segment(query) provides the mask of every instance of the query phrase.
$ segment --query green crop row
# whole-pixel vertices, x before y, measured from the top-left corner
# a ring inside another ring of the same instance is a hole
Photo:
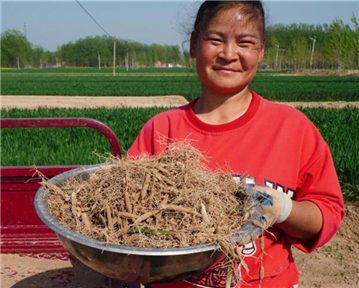
[[[2,86],[1,95],[53,95],[76,96],[149,96],[172,95],[183,95],[188,100],[198,97],[201,92],[201,84],[196,74],[185,69],[140,69],[127,72],[123,71],[115,77],[108,73],[96,74],[95,69],[80,69],[79,73],[73,73],[67,71],[76,69],[63,69],[67,73],[57,73],[53,72],[45,74],[40,73],[39,70],[33,70],[7,71],[1,75]],[[266,98],[275,101],[359,101],[359,77],[349,76],[344,77],[334,76],[273,76],[277,73],[267,73],[259,72],[249,87]]]
[[[102,134],[91,128],[31,128],[1,129],[1,164],[6,166],[15,165],[65,165],[88,164],[97,163],[98,159],[92,153],[93,151],[100,154],[104,154],[110,151],[110,145],[107,140]],[[1,110],[2,118],[38,118],[53,117],[57,118],[66,117],[83,117],[96,119],[104,123],[112,129],[117,136],[124,154],[125,154],[143,125],[152,116],[164,110],[164,108],[150,108],[144,109],[138,108],[128,109],[124,108],[112,109],[101,108],[91,109],[63,109],[59,108],[53,109],[40,108],[33,110],[25,110],[19,109]]]
[[[69,67],[67,68],[53,68],[37,69],[33,69],[13,70],[15,69],[7,70],[0,70],[4,74],[10,75],[27,74],[56,74],[60,75],[65,74],[106,74],[110,76],[113,74],[113,68],[109,67],[102,67],[100,71],[98,68],[88,67]],[[186,74],[190,73],[187,68],[150,68],[130,69],[126,70],[125,68],[116,68],[115,70],[116,74],[141,74],[145,73],[154,74],[181,74],[185,73]]]
[[[84,165],[102,162],[92,151],[102,155],[110,152],[110,146],[105,137],[98,132],[90,128],[29,128],[25,129],[1,129],[1,166],[18,165]],[[346,192],[346,198],[350,200],[359,200],[359,170],[357,166],[359,162],[359,108],[334,109],[314,108],[301,109],[318,128],[331,149],[335,165],[343,188]],[[102,108],[92,109],[47,109],[42,108],[35,110],[22,110],[18,109],[2,110],[2,118],[66,117],[85,117],[97,119],[110,127],[116,134],[120,142],[124,156],[144,123],[155,114],[165,110],[165,108],[139,108],[129,109],[125,108],[109,109]]]
[[[191,77],[173,76],[169,77],[147,76],[140,77],[136,76],[117,77],[103,76],[52,76],[27,75],[23,76],[6,76],[2,75],[2,95],[54,95],[77,96],[149,96],[172,95],[186,95],[190,98],[200,94],[200,87],[199,80],[195,77]]]
[[[359,108],[349,107],[341,109],[309,108],[300,109],[316,126],[329,146],[331,150],[336,169],[344,192],[347,200],[359,200],[359,171],[358,167],[359,159]]]
[[[257,74],[250,87],[258,93],[273,101],[281,101],[285,102],[289,101],[359,101],[359,77],[354,77],[350,76],[346,77],[332,76],[267,76],[264,74]]]

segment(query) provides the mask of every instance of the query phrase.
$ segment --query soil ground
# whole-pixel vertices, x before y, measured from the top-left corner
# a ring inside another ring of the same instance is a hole
[[[1,98],[1,108],[15,108],[32,109],[42,106],[40,107],[57,108],[55,107],[64,108],[83,108],[106,107],[110,108],[117,107],[154,107],[152,106],[163,107],[169,106],[176,107],[188,103],[186,99],[182,96],[163,96],[141,97],[107,97],[98,96],[94,97],[80,96],[39,96],[7,95],[3,95]]]
[[[293,248],[293,252],[301,277],[299,288],[325,288],[340,288],[359,287],[359,230],[358,226],[359,212],[359,204],[347,203],[346,208],[346,215],[339,231],[331,241],[311,254],[307,255]],[[122,285],[90,270],[77,262],[66,259],[56,259],[56,255],[50,260],[49,255],[45,255],[37,257],[25,255],[7,254],[1,254],[1,288],[23,288],[34,287],[38,288],[59,287],[89,287],[98,288],[103,287],[122,288]],[[119,107],[123,106],[134,107],[165,106],[179,106],[188,102],[181,96],[137,97],[82,97],[38,96],[2,96],[1,102],[2,108],[16,107],[21,108],[35,108],[39,106],[56,107]],[[322,102],[310,103],[306,102],[300,103],[296,102],[295,104],[286,103],[295,106],[316,106],[341,108],[348,105],[359,107],[359,102]]]
[[[176,107],[188,103],[186,99],[182,96],[177,95],[165,96],[139,97],[104,97],[98,96],[94,97],[80,96],[72,97],[74,96],[38,96],[6,95],[1,95],[1,108],[14,108],[33,109],[39,107],[44,107],[53,108],[57,107],[64,108],[77,108],[106,107],[110,108],[117,107],[151,107],[155,106],[160,107]],[[336,101],[334,102],[285,102],[285,104],[295,107],[314,107],[337,108],[341,108],[349,106],[359,107],[359,101],[354,102]]]
[[[359,287],[359,230],[358,226],[359,212],[359,203],[347,203],[345,209],[346,213],[340,229],[330,242],[310,254],[306,254],[294,248],[292,251],[301,276],[299,288],[340,288]]]

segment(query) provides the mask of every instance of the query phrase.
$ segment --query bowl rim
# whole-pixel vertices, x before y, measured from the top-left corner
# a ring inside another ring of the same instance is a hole
[[[46,204],[46,188],[42,186],[37,190],[34,201],[35,211],[44,224],[57,234],[63,237],[80,244],[86,246],[101,250],[103,252],[112,252],[129,255],[154,256],[170,256],[192,254],[218,250],[219,246],[211,244],[205,244],[185,247],[171,248],[144,248],[132,247],[102,242],[76,232],[64,226],[50,214]],[[55,185],[64,180],[70,176],[75,176],[81,173],[93,173],[101,167],[109,164],[102,163],[93,165],[85,166],[66,171],[51,178],[48,182]]]

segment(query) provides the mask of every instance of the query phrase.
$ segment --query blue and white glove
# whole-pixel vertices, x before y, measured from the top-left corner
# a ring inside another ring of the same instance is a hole
[[[244,245],[256,239],[267,229],[275,224],[283,223],[290,215],[292,208],[292,201],[289,195],[266,186],[251,185],[247,185],[244,192],[248,196],[247,201],[250,203],[259,203],[259,205],[255,206],[252,212],[248,223],[242,226],[237,236],[241,240],[237,241],[239,245]]]
[[[292,201],[289,195],[285,193],[276,190],[267,186],[252,185],[248,185],[248,186],[245,192],[260,203],[261,211],[261,215],[265,221],[264,226],[267,228],[276,224],[284,222],[289,216],[291,212],[292,208]]]

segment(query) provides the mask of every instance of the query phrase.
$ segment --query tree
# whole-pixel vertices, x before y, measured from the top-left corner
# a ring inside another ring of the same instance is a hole
[[[195,60],[190,56],[190,52],[187,50],[186,49],[183,53],[183,56],[186,67],[191,70],[195,68]]]
[[[36,46],[33,50],[32,52],[31,63],[33,67],[40,67],[40,65],[44,65],[47,61],[47,56],[44,50],[41,46]]]
[[[289,50],[289,58],[291,59],[294,69],[301,69],[306,68],[308,63],[310,59],[310,47],[306,38],[304,37],[298,37],[293,40],[291,44],[291,48]]]
[[[329,37],[325,44],[324,52],[328,60],[335,63],[338,69],[338,70],[342,70],[346,65],[350,65],[352,62],[353,56],[350,52],[353,48],[353,41],[351,41],[352,35],[349,25],[345,25],[341,19],[337,18],[330,24],[329,33]]]
[[[61,58],[66,64],[67,65],[75,65],[75,44],[71,42],[68,43],[63,45],[62,45],[59,50],[61,54]]]
[[[176,46],[171,46],[169,47],[170,51],[169,62],[174,64],[175,65],[179,63],[181,55],[181,53],[178,45],[174,45]]]
[[[352,41],[353,41],[354,53],[354,58],[356,62],[355,64],[356,68],[359,68],[359,18],[356,18],[354,14],[354,12],[351,20],[354,26],[353,36]]]
[[[17,30],[13,29],[14,30],[7,30],[1,34],[1,61],[3,67],[17,67],[17,58],[19,58],[20,66],[24,67],[31,62],[31,55],[32,49],[31,44],[26,38],[24,34]]]
[[[269,36],[268,41],[267,47],[265,51],[265,58],[263,62],[264,65],[269,67],[276,68],[278,68],[278,66],[280,63],[279,59],[280,55],[280,45],[276,35],[274,33]],[[276,66],[277,63],[277,67]]]

